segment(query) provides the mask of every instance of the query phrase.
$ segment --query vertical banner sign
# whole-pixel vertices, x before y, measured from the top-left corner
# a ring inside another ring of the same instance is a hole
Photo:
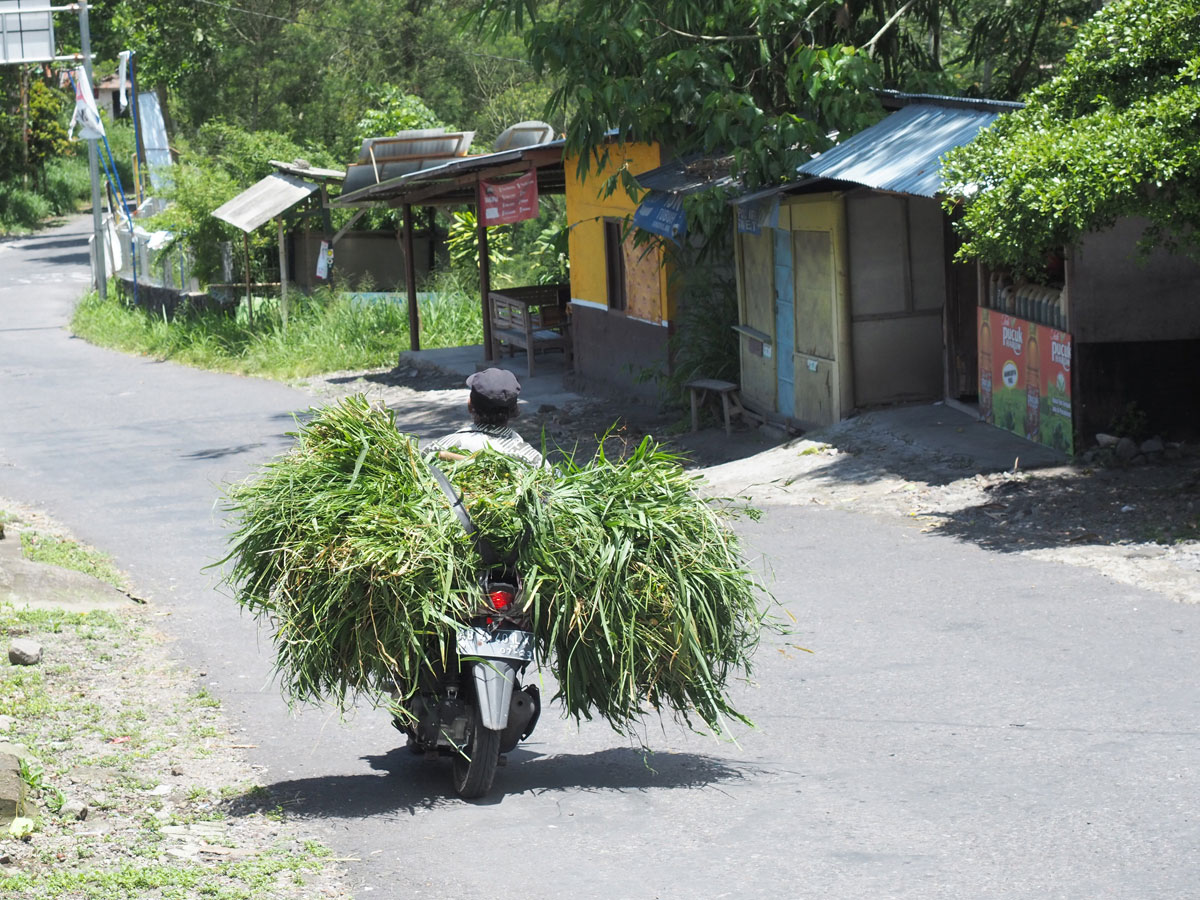
[[[981,416],[989,423],[1016,434],[1069,453],[1073,452],[1073,440],[1070,369],[1072,347],[1070,334],[990,309],[980,308],[978,312],[979,396]]]
[[[479,204],[482,222],[487,226],[509,224],[538,217],[539,207],[536,170],[531,171],[513,180],[500,183],[484,180],[479,181]]]
[[[321,241],[316,263],[316,278],[320,280],[324,280],[328,279],[332,256],[332,251],[328,241]]]
[[[76,67],[74,78],[76,107],[67,133],[70,139],[77,125],[79,128],[79,140],[99,140],[105,137],[105,130],[97,108],[85,67],[80,65]]]

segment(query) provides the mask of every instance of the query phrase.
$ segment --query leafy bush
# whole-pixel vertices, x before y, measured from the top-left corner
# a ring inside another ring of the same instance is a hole
[[[44,169],[42,193],[54,215],[63,215],[76,211],[81,204],[90,200],[91,181],[86,159],[78,157],[68,157],[49,161]]]
[[[1195,0],[1113,0],[1081,28],[1078,40],[1054,78],[1030,94],[1025,108],[1002,116],[969,144],[948,154],[943,165],[950,207],[963,203],[960,229],[967,239],[957,254],[960,259],[978,258],[989,264],[1032,274],[1041,269],[1048,253],[1112,225],[1120,217],[1143,217],[1150,222],[1144,245],[1175,245],[1200,259],[1200,180],[1200,144],[1195,123],[1200,115],[1200,54],[1200,3]]]
[[[9,232],[33,229],[52,214],[52,207],[49,201],[40,194],[15,184],[0,184],[0,231]]]

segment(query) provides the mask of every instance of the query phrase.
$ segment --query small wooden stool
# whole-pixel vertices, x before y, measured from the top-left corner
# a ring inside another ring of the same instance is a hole
[[[692,432],[699,431],[698,410],[710,391],[720,396],[726,433],[731,434],[732,430],[731,417],[739,415],[744,417],[758,419],[742,406],[738,393],[738,385],[727,381],[701,378],[690,381],[686,386],[690,392]]]

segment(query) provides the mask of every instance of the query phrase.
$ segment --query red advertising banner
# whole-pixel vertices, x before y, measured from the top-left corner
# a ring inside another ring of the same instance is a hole
[[[1068,453],[1073,453],[1073,439],[1070,372],[1072,349],[1071,335],[1054,328],[981,307],[978,311],[979,395],[981,415],[988,423]]]
[[[500,183],[483,180],[479,182],[479,207],[481,211],[483,223],[488,226],[509,224],[537,217],[539,210],[536,169],[531,171],[513,180]]]

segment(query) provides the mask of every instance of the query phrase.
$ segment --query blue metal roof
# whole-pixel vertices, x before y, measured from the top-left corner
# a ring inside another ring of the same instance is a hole
[[[950,150],[968,143],[1000,114],[994,106],[989,109],[957,108],[933,104],[916,103],[904,107],[799,167],[797,171],[804,175],[860,184],[871,188],[934,198],[942,189],[940,158]]]

